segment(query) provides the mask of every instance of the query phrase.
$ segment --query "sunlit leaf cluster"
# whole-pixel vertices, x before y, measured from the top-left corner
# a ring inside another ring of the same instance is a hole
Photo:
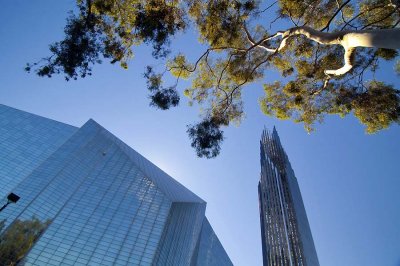
[[[67,80],[91,75],[92,65],[102,62],[102,59],[109,59],[111,63],[119,62],[122,68],[128,68],[128,62],[133,56],[132,48],[143,43],[147,43],[153,45],[153,56],[157,58],[164,58],[169,54],[168,46],[170,39],[176,32],[184,30],[186,26],[185,13],[179,6],[180,1],[151,0],[147,1],[127,0],[77,0],[78,14],[71,14],[65,27],[65,39],[50,45],[51,56],[44,58],[38,62],[27,65],[26,70],[34,69],[39,76],[46,76],[50,77],[54,74],[64,73]]]
[[[18,219],[11,224],[0,236],[0,259],[1,265],[17,265],[24,257],[42,233],[47,227],[51,221],[41,222],[38,218],[33,218],[29,220],[20,220]],[[4,220],[0,222],[0,230],[1,232],[4,228],[5,221]]]
[[[327,115],[338,115],[342,117],[352,113],[365,125],[368,133],[378,131],[400,121],[398,90],[391,85],[389,80],[380,80],[378,69],[383,61],[393,65],[393,69],[400,73],[399,53],[392,49],[357,47],[347,59],[354,63],[346,74],[335,75],[325,71],[339,69],[345,64],[345,50],[338,43],[346,33],[373,30],[400,28],[400,3],[396,0],[364,0],[360,1],[338,0],[281,0],[275,1],[241,0],[77,0],[79,14],[69,17],[65,30],[65,39],[50,46],[51,56],[36,65],[27,65],[27,71],[33,67],[37,73],[42,76],[64,73],[67,79],[81,77],[92,74],[91,66],[107,58],[112,63],[119,62],[125,69],[133,55],[133,47],[143,43],[152,45],[154,57],[163,61],[163,68],[147,67],[145,75],[151,106],[164,110],[179,105],[179,90],[188,98],[189,105],[201,107],[201,121],[187,130],[199,156],[212,157],[218,155],[223,138],[220,128],[232,124],[239,124],[244,116],[242,92],[250,83],[257,83],[261,88],[263,82],[265,95],[259,101],[262,111],[267,115],[302,123],[309,132]],[[172,37],[189,28],[195,32],[203,50],[196,48],[197,58],[177,50],[171,44]],[[317,32],[327,34],[336,38],[331,44],[318,42],[305,34],[284,35],[302,27],[308,27]],[[269,79],[271,73],[279,73],[280,77],[277,81]],[[181,87],[178,81],[182,79],[187,80]]]

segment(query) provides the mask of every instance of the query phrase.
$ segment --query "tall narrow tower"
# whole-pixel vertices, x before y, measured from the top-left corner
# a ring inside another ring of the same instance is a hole
[[[319,264],[312,236],[301,195],[297,181],[287,156],[281,145],[275,126],[272,133],[266,130],[263,132],[260,144],[261,154],[261,176],[258,187],[262,239],[263,261],[264,266],[281,265],[297,265],[318,266]]]

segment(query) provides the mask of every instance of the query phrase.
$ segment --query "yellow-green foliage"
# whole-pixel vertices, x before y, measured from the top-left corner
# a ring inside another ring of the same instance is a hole
[[[342,12],[344,19],[348,20],[352,18],[354,16],[355,10],[354,12],[354,7],[350,5],[346,5],[342,10]]]
[[[243,116],[241,97],[241,86],[264,77],[266,67],[274,67],[286,80],[264,85],[265,96],[259,100],[263,113],[282,119],[291,119],[296,122],[302,122],[310,132],[315,122],[322,121],[324,114],[336,114],[342,117],[354,111],[354,115],[366,126],[369,133],[386,127],[398,119],[393,110],[399,100],[395,93],[379,82],[373,82],[366,86],[355,83],[356,78],[341,84],[342,77],[332,77],[329,83],[325,83],[327,77],[324,71],[328,69],[339,69],[344,63],[344,52],[342,47],[318,44],[304,36],[296,36],[288,39],[286,47],[277,54],[269,55],[260,49],[244,50],[250,47],[242,24],[251,25],[250,34],[257,40],[268,35],[268,24],[255,20],[247,21],[251,16],[251,9],[263,2],[257,1],[186,1],[188,13],[199,33],[199,41],[206,45],[212,51],[202,58],[196,65],[189,63],[184,55],[180,54],[167,61],[167,68],[173,76],[190,80],[191,84],[183,93],[192,103],[196,102],[203,105],[205,114],[216,117],[225,124],[235,120],[239,121]],[[329,32],[340,30],[349,21],[359,28],[371,26],[390,27],[394,22],[393,8],[387,7],[388,1],[374,0],[349,2],[329,25]],[[280,15],[284,18],[290,17],[291,21],[318,29],[324,28],[345,0],[308,0],[302,1],[278,0]],[[395,50],[385,49],[357,49],[357,64],[352,71],[357,74],[363,69],[373,69],[377,58],[388,60],[395,59],[399,55]],[[120,20],[121,15],[117,15],[115,2],[109,0],[101,3],[102,8]],[[262,44],[274,47],[280,43],[276,39]],[[177,1],[166,1],[167,5],[178,7]],[[126,21],[133,20],[127,17],[130,12],[124,12],[122,16]],[[128,29],[131,24],[124,22],[119,22],[122,27]],[[146,8],[158,8],[154,5],[147,5]],[[396,66],[400,74],[400,62]],[[346,29],[354,29],[348,24]],[[243,7],[249,5],[250,10]],[[386,91],[380,94],[379,90]]]
[[[300,76],[304,76],[309,78],[313,77],[315,70],[314,65],[312,62],[304,61],[297,61],[295,64],[296,67]]]
[[[303,123],[308,131],[327,114],[344,116],[352,112],[366,126],[368,132],[374,132],[399,121],[399,94],[394,88],[377,81],[367,83],[366,78],[377,77],[373,74],[383,60],[398,60],[398,52],[394,50],[356,47],[354,55],[354,68],[343,76],[326,76],[325,70],[340,69],[344,63],[344,48],[339,45],[325,45],[299,35],[289,37],[284,48],[276,52],[253,45],[251,39],[265,47],[277,49],[283,39],[277,35],[273,39],[261,41],[265,37],[271,36],[278,30],[284,31],[291,27],[304,25],[323,32],[336,33],[339,40],[348,30],[382,29],[398,27],[399,14],[392,0],[364,0],[356,1],[336,0],[280,0],[269,8],[270,2],[257,0],[113,0],[77,0],[80,15],[70,21],[66,28],[67,37],[65,41],[52,46],[53,56],[47,58],[50,63],[36,73],[45,77],[61,71],[74,78],[91,74],[90,66],[108,57],[112,63],[119,62],[123,68],[128,68],[128,62],[133,56],[132,47],[144,43],[152,45],[154,58],[165,60],[167,70],[176,78],[187,79],[189,83],[183,93],[190,100],[189,104],[198,103],[204,112],[202,117],[213,118],[213,124],[224,125],[242,120],[243,115],[242,90],[246,85],[269,76],[268,70],[277,70],[280,75],[277,82],[264,85],[265,96],[259,100],[264,114]],[[169,45],[177,33],[182,32],[190,26],[196,31],[203,50],[199,52],[200,57],[191,61],[183,54],[174,51],[177,56],[169,58],[168,48],[175,49],[174,45]],[[178,81],[171,87],[165,87],[162,81],[163,74],[147,75],[148,90],[154,93],[171,88],[176,94]],[[63,55],[73,55],[83,51],[87,51],[73,61]],[[395,70],[400,74],[400,62],[396,61]],[[91,46],[81,47],[87,40]],[[73,50],[67,50],[69,42]]]
[[[244,31],[243,33],[242,23],[247,17],[246,13],[242,10],[246,9],[244,5],[238,1],[224,0],[220,0],[218,1],[189,1],[189,14],[196,23],[196,26],[199,33],[199,41],[207,44],[212,47],[243,47],[246,42]],[[220,53],[220,50],[215,51]]]
[[[379,57],[389,61],[392,60],[398,56],[398,52],[397,51],[393,49],[388,49],[380,48],[374,53]]]
[[[283,15],[290,16],[294,20],[300,20],[307,21],[309,25],[318,29],[326,25],[331,17],[332,12],[334,12],[337,7],[337,3],[336,0],[327,0],[329,1],[315,0],[297,1],[289,0],[279,0],[280,11]]]
[[[285,58],[284,58],[281,56],[277,56],[272,59],[272,63],[273,63],[275,67],[281,71],[282,75],[286,76],[287,74],[291,74],[293,69],[292,66],[292,62],[291,62]]]
[[[294,54],[296,57],[297,58],[303,58],[301,57],[309,58],[313,55],[314,47],[313,43],[309,40],[308,39],[301,36],[298,37],[300,38],[294,39],[296,38],[292,38],[289,44],[291,50],[294,50]]]
[[[192,72],[194,68],[192,64],[190,64],[186,61],[186,57],[182,54],[179,54],[172,59],[167,62],[167,67],[170,71],[171,74],[176,77],[184,79],[188,79]]]
[[[400,112],[399,93],[398,91],[394,90],[392,86],[385,85],[385,83],[373,81],[368,84],[368,91],[356,98],[353,102],[354,114],[361,122],[367,126],[366,131],[369,133],[374,133],[379,130],[384,129],[394,122],[399,123]]]
[[[32,218],[31,220],[27,220],[23,221],[19,220],[14,221],[10,227],[0,236],[0,259],[1,265],[16,265],[26,254],[38,238],[42,232],[46,229],[50,222],[51,221],[42,222],[36,218]],[[4,220],[0,224],[0,229],[2,229],[4,225]]]
[[[390,15],[395,12],[395,7],[389,5],[390,1],[374,0],[368,0],[360,3],[360,18],[363,22],[363,24],[368,25],[374,25],[378,27],[390,27],[394,22],[395,17]]]
[[[259,99],[261,108],[264,114],[277,117],[279,119],[285,120],[290,118],[291,114],[290,110],[287,106],[286,95],[278,90],[281,86],[280,82],[277,81],[271,84],[264,84],[265,97]]]

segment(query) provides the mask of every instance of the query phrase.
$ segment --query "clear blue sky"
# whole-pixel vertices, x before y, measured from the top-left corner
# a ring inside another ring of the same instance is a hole
[[[207,215],[216,232],[235,265],[262,265],[257,190],[260,169],[259,160],[259,140],[264,124],[268,129],[275,125],[298,178],[321,266],[353,266],[400,265],[400,127],[396,125],[375,135],[365,135],[363,126],[355,119],[349,116],[344,119],[330,117],[309,136],[300,124],[276,120],[262,115],[257,103],[258,97],[262,95],[261,85],[248,87],[245,93],[245,108],[248,117],[239,128],[233,127],[226,130],[226,138],[221,155],[215,160],[198,159],[190,146],[185,126],[198,120],[197,108],[188,108],[184,99],[179,108],[166,112],[158,111],[149,107],[143,74],[145,64],[151,61],[149,49],[145,47],[135,49],[136,54],[127,71],[105,63],[94,68],[94,75],[88,78],[67,82],[60,76],[50,79],[23,72],[24,63],[34,61],[48,55],[48,44],[61,39],[67,11],[74,7],[74,0],[52,1],[48,0],[34,1],[4,1],[0,10],[0,102],[7,105],[77,126],[79,126],[91,117],[208,202]],[[193,56],[202,52],[194,40],[185,37],[175,46],[184,49],[189,47]],[[399,78],[392,74],[392,66],[385,65],[386,79],[400,87]]]

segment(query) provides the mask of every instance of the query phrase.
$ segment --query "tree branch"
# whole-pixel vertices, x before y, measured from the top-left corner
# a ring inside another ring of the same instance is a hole
[[[342,75],[348,72],[353,68],[355,59],[355,48],[352,47],[350,48],[345,49],[345,54],[344,56],[345,60],[345,64],[340,69],[334,70],[325,70],[325,74],[337,76]]]
[[[384,17],[379,19],[379,20],[374,21],[362,27],[361,30],[365,29],[372,25],[383,21],[391,16],[396,12],[394,11],[390,13]]]
[[[369,30],[349,31],[345,31],[333,33],[329,33],[321,32],[306,26],[295,27],[283,32],[279,32],[275,35],[282,35],[282,40],[277,50],[277,52],[281,51],[286,45],[288,38],[298,35],[302,35],[318,43],[326,45],[341,45],[345,50],[345,64],[342,68],[335,70],[326,70],[325,73],[329,75],[342,75],[350,71],[353,66],[354,54],[354,48],[359,47],[372,47],[376,48],[399,49],[400,47],[400,28],[389,29]]]
[[[248,40],[252,45],[253,46],[247,49],[249,50],[257,46],[258,47],[263,49],[267,51],[268,52],[272,52],[272,53],[276,51],[276,49],[272,49],[267,47],[263,45],[262,46],[262,42],[266,41],[268,39],[262,39],[261,41],[257,42],[255,42],[248,30],[245,23],[244,22],[243,26]]]
[[[352,18],[347,22],[345,24],[341,29],[340,31],[343,31],[347,25],[351,25],[350,23],[352,22],[361,16],[364,15],[364,14],[379,8],[383,8],[387,6],[383,5],[377,5],[375,6],[374,6],[370,8],[365,10],[366,11],[361,12]],[[355,29],[359,29],[357,27],[351,26],[354,27]]]
[[[330,19],[326,25],[325,27],[320,30],[321,32],[325,30],[329,31],[329,27],[331,23],[338,13],[352,0],[348,0],[344,2],[338,9]]]
[[[264,9],[260,11],[255,12],[252,14],[256,15],[260,14],[266,11],[275,5],[278,1],[276,1],[274,2],[268,6]]]

